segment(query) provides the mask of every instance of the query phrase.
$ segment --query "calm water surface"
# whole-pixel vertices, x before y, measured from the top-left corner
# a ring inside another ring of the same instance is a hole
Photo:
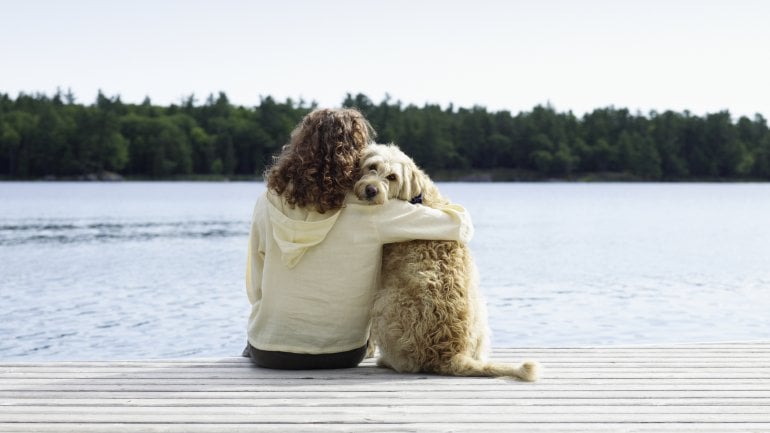
[[[471,244],[479,269],[495,346],[553,346],[688,342],[770,339],[770,184],[478,184],[442,183],[444,193],[471,210],[477,233]],[[123,359],[173,357],[234,356],[242,350],[248,308],[243,279],[250,213],[256,197],[264,191],[262,183],[0,183],[0,359]]]

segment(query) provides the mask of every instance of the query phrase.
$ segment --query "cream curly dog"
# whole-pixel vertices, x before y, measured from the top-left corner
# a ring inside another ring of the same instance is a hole
[[[488,334],[484,307],[478,291],[476,269],[467,246],[455,241],[432,241],[419,240],[385,245],[382,263],[382,284],[376,293],[372,316],[372,338],[380,350],[378,365],[402,372],[425,372],[458,376],[509,376],[528,381],[537,381],[539,366],[536,362],[525,362],[517,366],[485,361]],[[353,188],[358,198],[372,204],[381,204],[390,199],[414,201],[421,198],[422,204],[433,207],[449,204],[426,174],[421,171],[412,160],[394,145],[372,144],[366,149],[362,161],[362,177]]]

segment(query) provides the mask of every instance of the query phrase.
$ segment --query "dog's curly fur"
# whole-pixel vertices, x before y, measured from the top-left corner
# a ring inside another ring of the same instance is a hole
[[[538,380],[539,365],[535,362],[525,362],[517,366],[485,361],[488,335],[484,305],[478,290],[476,268],[467,246],[459,242],[416,240],[385,245],[383,252],[381,286],[376,293],[372,316],[372,338],[380,351],[378,365],[402,372],[425,372],[457,376],[508,376],[527,381]],[[406,155],[394,145],[371,144],[367,147],[361,160],[362,178],[355,184],[354,191],[358,198],[373,204],[380,204],[391,199],[410,200],[421,194],[423,205],[434,207],[449,204],[426,174]]]

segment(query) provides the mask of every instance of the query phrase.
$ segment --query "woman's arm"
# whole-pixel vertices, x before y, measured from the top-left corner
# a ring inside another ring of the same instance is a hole
[[[264,240],[260,232],[261,232],[258,219],[259,217],[257,209],[259,205],[257,205],[253,214],[248,245],[246,273],[246,290],[249,301],[253,305],[261,300],[262,294],[261,287],[264,264]]]
[[[400,200],[391,200],[382,205],[377,205],[374,214],[375,224],[378,228],[382,243],[400,242],[417,239],[432,240],[451,240],[466,243],[470,241],[474,231],[470,215],[464,207],[455,204],[444,205],[436,208],[413,204]]]

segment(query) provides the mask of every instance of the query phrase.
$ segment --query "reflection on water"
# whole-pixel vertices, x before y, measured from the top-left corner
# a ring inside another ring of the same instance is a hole
[[[558,346],[770,339],[770,189],[768,184],[441,184],[443,193],[470,209],[477,232],[470,246],[478,266],[495,346]],[[244,343],[248,304],[243,283],[249,222],[254,201],[265,189],[258,183],[0,183],[0,359],[117,359],[238,355]]]

